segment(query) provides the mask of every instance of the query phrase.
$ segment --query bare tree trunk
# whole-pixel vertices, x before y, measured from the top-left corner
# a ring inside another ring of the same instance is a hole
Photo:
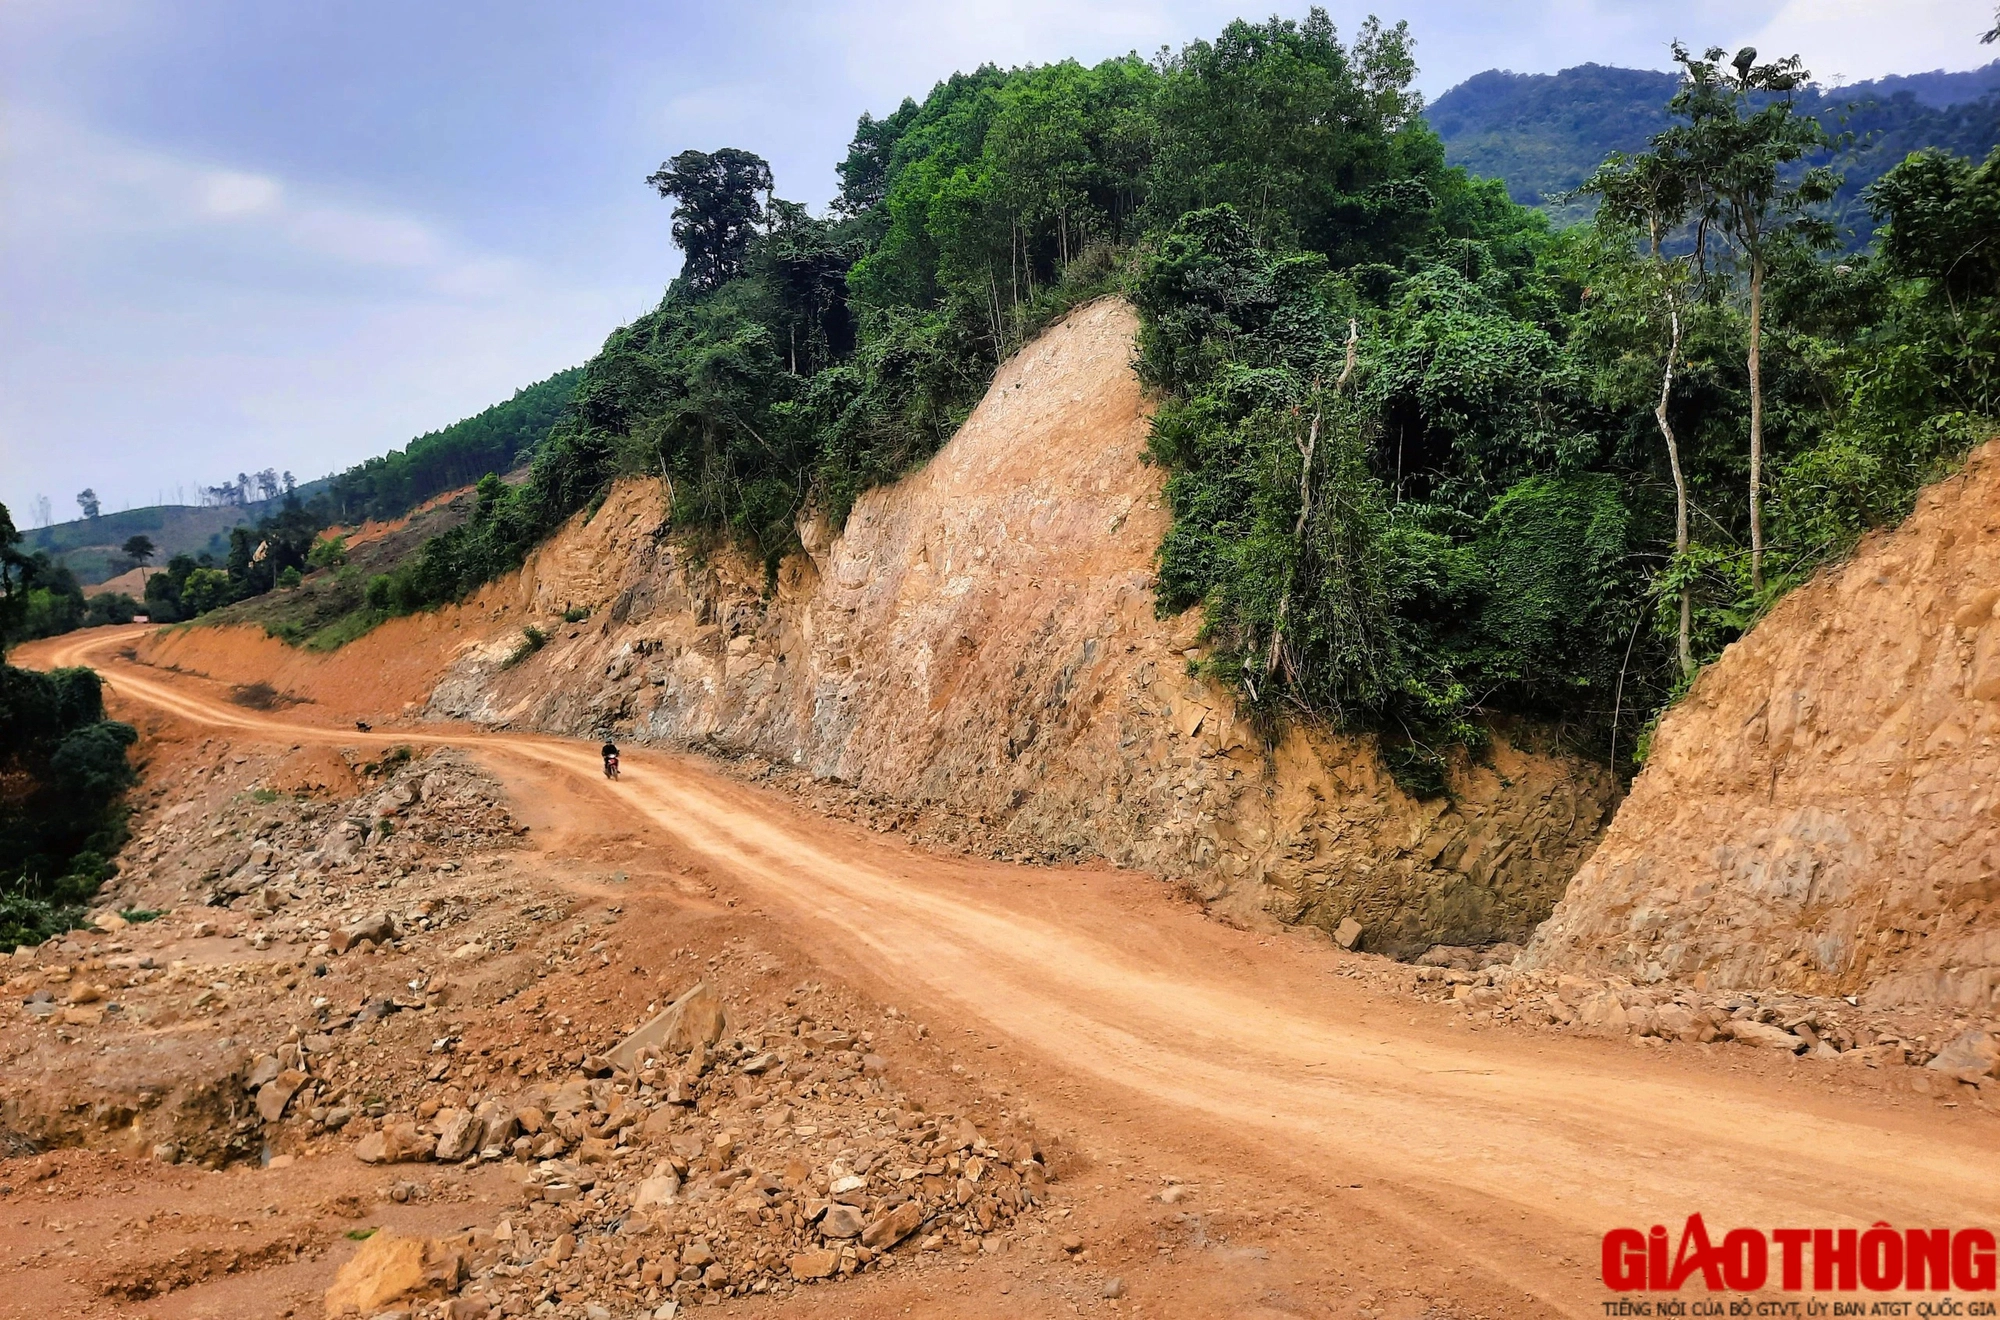
[[[1677,437],[1670,423],[1668,408],[1682,332],[1677,301],[1670,283],[1665,294],[1670,318],[1670,340],[1665,362],[1659,399],[1655,412],[1656,423],[1666,445],[1677,496],[1676,549],[1678,558],[1684,560],[1689,547],[1689,501],[1686,481],[1678,452]],[[1694,671],[1691,649],[1691,585],[1684,580],[1680,589],[1680,613],[1678,639],[1678,655],[1684,676],[1691,676]],[[1654,255],[1658,256],[1657,232],[1654,244]]]
[[[1749,486],[1752,584],[1754,591],[1761,593],[1763,586],[1763,544],[1761,520],[1762,420],[1761,363],[1761,328],[1763,265],[1761,253],[1753,247],[1751,259],[1748,371],[1750,387],[1750,463]]]
[[[1316,408],[1305,441],[1299,446],[1302,458],[1300,482],[1300,508],[1294,531],[1295,546],[1301,542],[1312,511],[1313,499],[1311,483],[1317,441],[1323,415]],[[1292,574],[1288,571],[1267,656],[1265,670],[1267,674],[1275,670],[1282,658],[1286,661],[1288,673],[1292,669],[1282,650],[1285,623],[1288,613]],[[1355,369],[1358,344],[1358,321],[1351,319],[1343,370],[1333,389],[1336,396],[1347,386]]]

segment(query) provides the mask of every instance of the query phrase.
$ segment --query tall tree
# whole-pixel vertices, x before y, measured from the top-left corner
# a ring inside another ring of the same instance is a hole
[[[1765,280],[1774,245],[1790,237],[1804,238],[1811,246],[1833,246],[1832,226],[1812,212],[1813,207],[1831,200],[1840,180],[1824,167],[1797,173],[1790,168],[1810,152],[1832,145],[1820,123],[1796,111],[1791,94],[1810,80],[1797,55],[1758,65],[1755,47],[1739,49],[1725,71],[1723,47],[1711,47],[1698,59],[1676,42],[1671,51],[1683,70],[1683,83],[1668,108],[1683,121],[1655,138],[1656,149],[1673,153],[1693,181],[1703,218],[1719,225],[1747,265],[1749,414],[1749,510],[1752,589],[1762,592],[1764,547],[1762,519],[1764,390],[1761,360]]]
[[[93,488],[86,488],[77,494],[76,500],[85,518],[94,519],[98,517],[100,513],[101,503]]]
[[[712,154],[688,149],[676,155],[645,180],[664,198],[676,199],[671,235],[685,255],[683,277],[695,291],[712,290],[743,271],[751,240],[762,223],[774,182],[768,163],[753,153],[734,148],[724,148]]]
[[[127,539],[122,546],[123,554],[140,566],[146,565],[157,552],[156,546],[149,537],[142,534],[135,534]]]
[[[1696,208],[1701,181],[1692,161],[1671,141],[1656,141],[1656,151],[1636,158],[1613,154],[1577,191],[1602,199],[1595,219],[1600,227],[1637,228],[1646,235],[1648,295],[1657,303],[1666,334],[1654,420],[1666,447],[1676,494],[1675,576],[1679,582],[1678,660],[1684,677],[1691,677],[1695,667],[1691,646],[1692,584],[1686,572],[1690,538],[1689,492],[1677,436],[1669,416],[1672,392],[1683,341],[1682,299],[1692,274],[1700,269],[1706,245],[1706,226],[1698,221],[1691,246],[1684,254],[1667,256],[1664,241],[1685,225]]]

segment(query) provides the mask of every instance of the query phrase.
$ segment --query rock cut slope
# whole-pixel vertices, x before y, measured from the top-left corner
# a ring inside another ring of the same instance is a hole
[[[1417,802],[1395,788],[1369,740],[1296,729],[1268,749],[1218,689],[1195,676],[1200,615],[1155,616],[1153,556],[1169,521],[1161,472],[1141,461],[1150,414],[1130,362],[1137,317],[1127,303],[1104,299],[1079,310],[1000,368],[985,401],[924,469],[863,497],[839,533],[810,519],[801,529],[806,552],[786,559],[768,591],[761,566],[726,553],[699,554],[666,533],[659,483],[629,479],[535,554],[521,574],[473,601],[471,611],[555,634],[545,649],[524,658],[517,626],[495,626],[489,644],[466,651],[431,700],[432,715],[688,747],[768,760],[777,774],[842,789],[877,822],[1033,858],[1099,856],[1184,881],[1202,896],[1333,929],[1352,917],[1369,947],[1393,952],[1525,938],[1588,852],[1609,809],[1610,784],[1590,766],[1497,739],[1490,762],[1461,768],[1451,801]]]
[[[1860,996],[1870,1006],[1928,1005],[1988,1013],[2000,1006],[2000,676],[2000,444],[1988,443],[1957,474],[1926,491],[1904,526],[1866,542],[1850,561],[1795,592],[1701,676],[1687,700],[1661,722],[1650,761],[1599,848],[1528,952],[1532,966],[1600,969],[1642,982],[1701,977],[1716,988],[1765,988]]]

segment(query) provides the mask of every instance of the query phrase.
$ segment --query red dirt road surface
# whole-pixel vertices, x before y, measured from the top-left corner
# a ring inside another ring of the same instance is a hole
[[[947,1284],[876,1273],[788,1300],[734,1299],[724,1307],[748,1314],[1066,1314],[1078,1309],[1130,1315],[1600,1315],[1609,1294],[1598,1278],[1600,1235],[1616,1226],[1679,1225],[1697,1210],[1717,1234],[1733,1226],[1991,1226],[2000,1210],[2000,1121],[1979,1109],[1945,1109],[1868,1073],[1729,1045],[1667,1050],[1493,1026],[1340,974],[1363,960],[1301,936],[1243,932],[1205,918],[1148,877],[1104,868],[1037,868],[928,855],[720,776],[695,759],[628,749],[620,783],[604,782],[593,745],[550,737],[415,724],[371,733],[311,721],[311,705],[269,714],[229,704],[215,685],[121,660],[132,631],[98,630],[23,649],[21,663],[96,665],[115,711],[281,746],[448,745],[466,750],[503,783],[544,851],[697,859],[719,892],[816,964],[805,969],[926,1020],[955,1068],[987,1078],[1086,1157],[1066,1183],[1079,1225],[1093,1225],[1088,1266],[982,1257]],[[145,1190],[149,1166],[119,1166],[138,1197],[244,1199],[257,1178],[351,1183],[354,1164],[330,1156],[324,1166],[204,1175],[187,1191]],[[0,1200],[0,1276],[63,1295],[26,1249],[48,1237],[18,1197]],[[131,1309],[147,1315],[260,1314],[242,1281],[232,1290],[194,1288]],[[687,901],[635,871],[626,911]],[[1159,1202],[1168,1176],[1191,1188],[1186,1201]],[[30,1309],[0,1293],[4,1314],[56,1314]],[[1116,1275],[1125,1295],[1107,1301],[1100,1281]]]

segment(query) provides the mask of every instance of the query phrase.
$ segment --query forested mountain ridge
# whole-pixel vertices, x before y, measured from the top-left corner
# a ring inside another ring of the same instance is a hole
[[[1641,151],[1650,137],[1669,126],[1666,103],[1678,83],[1678,73],[1586,64],[1551,74],[1522,74],[1490,69],[1448,90],[1427,108],[1426,117],[1445,144],[1447,161],[1481,177],[1505,179],[1512,199],[1570,220],[1586,213],[1587,207],[1558,198],[1578,186],[1609,153]],[[1975,71],[1894,76],[1840,87],[1808,86],[1797,94],[1800,110],[1819,119],[1831,134],[1852,133],[1852,144],[1823,157],[1846,177],[1837,204],[1857,247],[1865,244],[1873,225],[1859,199],[1863,190],[1914,149],[1935,147],[1978,158],[2000,142],[2000,60]]]

